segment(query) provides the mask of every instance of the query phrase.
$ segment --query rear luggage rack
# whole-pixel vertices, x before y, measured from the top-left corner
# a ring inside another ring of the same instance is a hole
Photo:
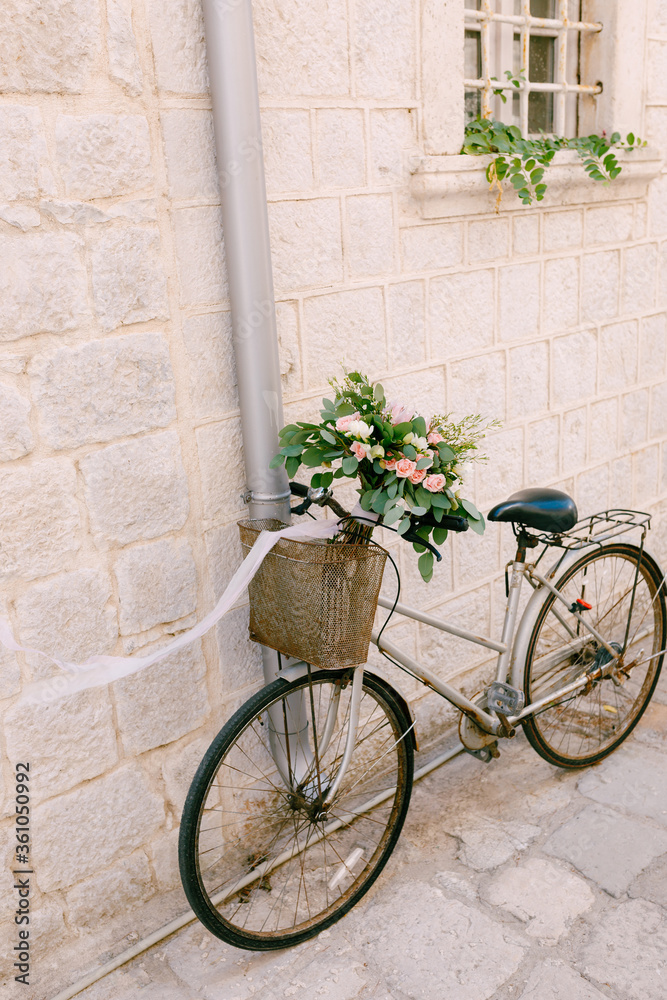
[[[637,528],[642,529],[643,536],[650,528],[651,515],[644,512],[620,509],[610,509],[579,520],[570,531],[561,534],[537,533],[531,530],[531,536],[547,546],[553,546],[569,550],[595,545],[601,546],[610,540]]]

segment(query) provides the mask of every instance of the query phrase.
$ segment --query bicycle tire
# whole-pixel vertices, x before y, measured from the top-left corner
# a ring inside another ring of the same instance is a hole
[[[647,706],[658,682],[664,655],[654,655],[665,649],[667,614],[662,573],[650,555],[642,551],[633,603],[632,597],[640,552],[635,545],[616,543],[587,553],[563,573],[555,587],[571,602],[582,599],[593,607],[581,612],[607,642],[620,652],[625,647],[620,686],[607,674],[587,692],[580,693],[524,721],[524,730],[531,745],[546,761],[564,768],[580,768],[600,761],[618,747],[633,730]],[[580,676],[583,670],[592,670],[612,661],[610,654],[578,623],[576,617],[551,593],[541,609],[531,635],[525,664],[524,685],[527,705],[542,698]]]
[[[312,674],[290,683],[278,678],[244,704],[216,736],[199,766],[184,805],[179,842],[179,862],[183,886],[193,911],[211,933],[234,946],[259,951],[283,948],[303,942],[337,921],[363,897],[383,869],[398,839],[409,806],[414,766],[414,754],[409,722],[397,694],[383,679],[365,672],[355,749],[343,782],[325,818],[317,814],[317,793],[322,801],[344,751],[352,687],[352,671],[313,670]],[[269,747],[268,723],[283,718],[287,732],[294,723],[289,717],[300,691],[308,711],[308,732],[292,743],[292,753],[314,752],[313,732],[320,737],[320,752],[299,785],[288,787],[281,778]],[[338,697],[333,730],[324,746],[324,726],[334,699]],[[369,813],[360,811],[365,802],[382,794],[388,797]],[[301,845],[306,848],[271,868],[276,859]]]

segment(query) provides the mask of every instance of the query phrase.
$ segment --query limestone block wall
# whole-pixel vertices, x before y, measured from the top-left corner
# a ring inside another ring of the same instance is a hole
[[[243,465],[201,11],[197,0],[5,0],[0,11],[0,607],[22,642],[78,661],[95,652],[134,653],[162,644],[209,611],[241,558],[235,522],[242,516]],[[646,193],[608,190],[602,202],[522,208],[507,195],[497,215],[491,195],[485,210],[425,220],[411,192],[409,170],[423,145],[419,2],[413,0],[254,0],[258,64],[283,386],[287,418],[310,417],[340,362],[359,366],[423,411],[481,412],[503,422],[487,441],[488,462],[474,471],[470,491],[482,509],[523,485],[557,485],[573,493],[582,513],[628,504],[662,513],[667,495],[666,184],[660,176]],[[199,644],[131,678],[42,707],[25,708],[19,701],[22,685],[51,671],[42,659],[0,652],[3,857],[14,853],[11,777],[16,760],[30,759],[33,777],[34,923],[41,989],[51,991],[186,909],[175,866],[178,822],[188,783],[212,735],[262,679],[257,649],[247,640],[247,608],[240,606]],[[486,536],[453,538],[429,586],[421,583],[411,549],[395,545],[406,597],[483,632],[498,631],[503,598],[502,567],[511,554],[511,534],[490,526]],[[460,641],[435,639],[422,627],[398,624],[394,636],[444,677],[456,677],[472,692],[485,665]],[[650,25],[645,119],[636,126],[660,150],[666,145],[667,95],[659,68],[667,57],[667,4],[656,1]],[[452,719],[414,686],[393,678],[412,700],[426,743]],[[13,908],[9,874],[3,874],[0,902],[0,972],[10,975]],[[653,548],[667,558],[667,535],[658,516]]]

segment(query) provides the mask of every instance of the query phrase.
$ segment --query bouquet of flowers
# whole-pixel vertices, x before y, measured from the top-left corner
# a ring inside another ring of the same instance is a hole
[[[312,474],[310,486],[329,487],[335,478],[358,477],[361,509],[380,515],[378,523],[388,526],[395,525],[399,534],[411,533],[428,542],[430,535],[437,546],[445,541],[448,532],[441,524],[444,515],[454,513],[468,519],[471,528],[480,534],[484,532],[484,519],[473,503],[460,495],[462,464],[477,455],[478,443],[491,424],[483,425],[481,416],[470,416],[455,424],[447,415],[436,415],[427,420],[402,403],[386,401],[383,387],[357,372],[349,372],[340,381],[330,380],[335,399],[324,399],[320,423],[299,422],[286,425],[280,432],[280,450],[271,463],[272,468],[284,464],[289,477],[293,478],[301,465],[326,470]],[[424,581],[430,581],[433,571],[433,553],[415,542],[413,547],[420,553],[419,568]],[[368,539],[373,528],[357,530]]]

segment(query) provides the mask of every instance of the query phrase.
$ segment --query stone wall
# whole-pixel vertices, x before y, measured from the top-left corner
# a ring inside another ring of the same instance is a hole
[[[241,557],[235,523],[242,514],[243,466],[201,12],[198,0],[4,0],[0,18],[0,605],[21,641],[78,661],[95,652],[131,653],[153,649],[209,611]],[[575,494],[581,513],[627,504],[660,512],[667,490],[665,180],[654,181],[648,194],[619,185],[594,204],[565,205],[548,196],[542,208],[524,209],[507,194],[497,215],[491,194],[482,211],[426,221],[411,193],[409,169],[422,145],[419,3],[412,0],[256,0],[254,7],[283,386],[288,419],[310,416],[341,360],[382,378],[386,389],[427,411],[481,412],[504,423],[487,441],[488,461],[474,472],[470,491],[482,509],[523,485],[557,485]],[[50,671],[39,658],[0,653],[4,814],[10,812],[13,764],[28,757],[34,777],[35,942],[40,980],[53,990],[186,909],[175,862],[178,819],[189,781],[212,735],[262,679],[259,656],[247,639],[247,608],[239,607],[196,647],[106,689],[88,691],[47,707],[19,707],[21,685]],[[502,568],[511,554],[511,533],[491,526],[484,537],[454,537],[429,586],[421,583],[411,549],[397,547],[406,601],[438,609],[454,620],[496,635],[504,599]],[[394,634],[431,668],[472,690],[483,666],[460,640],[441,642],[420,626],[398,625]],[[661,73],[651,71],[643,130],[656,147],[665,146],[667,98]],[[437,735],[453,714],[395,677],[412,699],[422,733]],[[11,876],[3,875],[0,941],[13,941]],[[657,33],[647,48],[653,70],[667,58],[667,37]],[[667,3],[657,1],[650,30],[667,32]],[[2,842],[13,852],[13,823],[4,818]],[[659,519],[654,546],[664,559],[667,549]],[[1,974],[12,971],[8,951],[2,950]]]

